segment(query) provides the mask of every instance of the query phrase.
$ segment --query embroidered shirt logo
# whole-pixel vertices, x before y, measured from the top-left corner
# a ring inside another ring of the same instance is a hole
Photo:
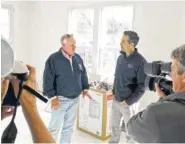
[[[133,65],[132,64],[128,64],[128,68],[133,68]]]
[[[83,70],[82,64],[79,63],[78,65],[80,70]]]

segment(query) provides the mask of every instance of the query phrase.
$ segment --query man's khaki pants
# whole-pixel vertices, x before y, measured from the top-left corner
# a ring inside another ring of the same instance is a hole
[[[131,112],[130,108],[126,103],[122,103],[115,100],[113,100],[112,109],[112,133],[111,137],[109,141],[109,143],[119,143],[121,134],[121,125],[119,124],[122,124],[122,118],[126,126],[131,116]],[[124,131],[125,139],[125,143],[133,143],[134,141],[130,139],[130,138],[127,133],[127,129],[125,133]]]

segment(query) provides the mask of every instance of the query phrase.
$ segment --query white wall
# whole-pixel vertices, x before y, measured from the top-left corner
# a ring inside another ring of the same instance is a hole
[[[146,57],[148,61],[159,60],[169,61],[170,59],[170,54],[172,50],[173,49],[178,46],[185,43],[185,16],[183,10],[184,12],[185,6],[185,2],[138,2],[136,5],[135,13],[134,28],[139,34],[141,39],[140,38],[139,48],[140,52]],[[159,98],[152,92],[148,92],[142,97],[141,102],[140,109],[144,108],[145,106],[151,102],[155,101]]]
[[[29,21],[29,16],[28,18],[30,6],[28,2],[11,2],[5,1],[7,2],[2,2],[2,7],[7,7],[11,9],[11,29],[12,45],[14,49],[17,58],[26,62],[29,62],[30,56],[30,55],[25,56],[24,52],[25,52],[26,49],[29,49],[29,39],[31,39],[31,35],[27,34],[29,33],[29,27],[28,29]]]
[[[38,71],[38,78],[41,79],[45,61],[49,55],[59,49],[60,45],[59,38],[67,31],[68,9],[72,8],[89,7],[99,7],[103,5],[115,5],[134,4],[134,20],[133,24],[134,30],[138,32],[140,36],[140,42],[138,47],[140,52],[146,57],[148,61],[157,60],[170,60],[170,51],[181,44],[185,43],[184,39],[185,37],[185,15],[184,17],[185,2],[131,2],[133,3],[125,2],[64,2],[60,1],[56,2],[38,1],[40,2],[14,2],[15,9],[14,18],[14,45],[16,50],[17,58],[28,62],[36,67]],[[156,100],[157,98],[153,93],[147,92],[143,97],[141,101],[141,108],[145,107],[149,103]]]
[[[140,35],[141,39],[140,44],[141,52],[146,56],[148,60],[153,60],[160,59],[169,60],[169,58],[171,50],[183,43],[185,43],[184,39],[185,29],[185,25],[184,21],[185,19],[184,10],[185,6],[185,2],[138,2],[136,5],[134,28]]]

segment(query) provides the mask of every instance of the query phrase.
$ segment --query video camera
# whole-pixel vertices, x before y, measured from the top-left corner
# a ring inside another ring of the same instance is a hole
[[[159,83],[158,84],[160,88],[165,94],[165,95],[169,95],[169,94],[173,93],[172,86],[172,81],[166,79],[167,74],[169,76],[170,76],[171,68],[171,62],[166,63],[161,61],[155,61],[151,63],[146,63],[144,66],[144,71],[146,75],[147,73],[147,76],[145,80],[145,88],[146,86],[148,90],[152,91],[156,91],[155,88],[155,83]]]

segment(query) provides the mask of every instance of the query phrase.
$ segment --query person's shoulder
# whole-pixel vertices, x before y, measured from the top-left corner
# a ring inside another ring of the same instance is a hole
[[[120,53],[119,52],[118,58],[124,57],[124,55]]]
[[[145,110],[149,113],[156,111],[156,108],[157,110],[159,105],[161,105],[157,102],[155,103],[153,103],[147,106],[147,108]]]
[[[124,55],[120,53],[118,56],[117,61],[122,60],[124,56]]]
[[[59,55],[59,51],[52,53],[48,58],[48,60],[51,60],[52,58],[52,60],[58,56]]]
[[[175,103],[171,101],[158,101],[158,102],[151,104],[146,108],[148,112],[149,113],[153,113],[155,115],[161,115],[169,111],[171,111],[171,110],[176,103]]]
[[[163,108],[163,105],[157,102],[158,103],[153,103],[147,106],[143,112],[141,113],[143,113],[142,116],[144,119],[151,122],[156,119],[159,115],[162,115],[158,113],[163,113],[164,114],[165,113],[162,108]]]
[[[75,56],[77,60],[83,61],[83,60],[79,54],[75,53],[74,56]]]
[[[138,59],[138,63],[139,61],[143,63],[143,64],[148,62],[146,60],[145,58],[141,53],[137,51],[137,56],[139,60]]]
[[[77,53],[73,54],[77,57],[82,59],[80,55]]]

